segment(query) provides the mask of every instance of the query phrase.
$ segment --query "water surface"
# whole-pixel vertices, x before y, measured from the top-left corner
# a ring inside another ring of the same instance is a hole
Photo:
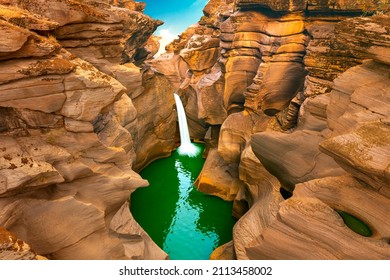
[[[131,211],[134,217],[157,244],[169,255],[170,259],[183,260],[194,260],[209,259],[209,256],[214,249],[232,239],[232,230],[235,220],[231,215],[232,211],[232,202],[226,202],[219,198],[199,192],[193,185],[205,162],[200,152],[197,157],[180,156],[176,150],[171,157],[158,160],[152,163],[141,172],[141,176],[149,181],[150,186],[136,190],[131,197]],[[196,144],[199,148],[203,149],[202,145]]]

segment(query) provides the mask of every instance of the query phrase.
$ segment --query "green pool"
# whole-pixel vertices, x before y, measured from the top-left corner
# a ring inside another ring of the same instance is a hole
[[[169,158],[161,159],[152,163],[139,174],[150,182],[150,187],[137,189],[131,196],[131,212],[137,221],[160,247],[174,260],[200,260],[209,259],[209,256],[214,249],[232,239],[232,230],[235,220],[231,215],[232,211],[232,203],[197,191],[193,184],[201,170],[204,163],[201,151],[197,157],[191,157],[180,155],[175,151]],[[203,149],[203,145],[196,144],[199,148]]]

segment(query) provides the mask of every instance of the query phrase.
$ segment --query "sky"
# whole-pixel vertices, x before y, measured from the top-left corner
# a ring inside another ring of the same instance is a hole
[[[155,56],[158,56],[165,47],[165,45],[169,43],[175,39],[177,35],[181,34],[184,31],[191,25],[196,24],[203,14],[203,9],[209,0],[140,0],[146,3],[146,7],[144,13],[152,18],[164,21],[164,24],[157,29],[155,35],[163,37],[160,41],[160,52]]]

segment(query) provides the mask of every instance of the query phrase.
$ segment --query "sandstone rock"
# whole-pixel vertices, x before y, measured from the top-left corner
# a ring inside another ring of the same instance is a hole
[[[311,98],[307,98],[304,102],[300,108],[300,114],[298,122],[299,127],[304,130],[310,130],[320,132],[327,129],[327,108],[330,101],[329,94],[319,95]]]
[[[314,180],[298,185],[296,191],[294,192],[294,196],[299,197],[315,197],[337,210],[343,210],[360,219],[368,225],[373,233],[373,236],[367,240],[374,239],[386,241],[389,234],[388,220],[387,222],[383,213],[390,206],[388,198],[379,193],[372,188],[362,185],[356,178],[349,176],[341,176],[339,177],[331,177],[322,179]]]
[[[105,146],[110,147],[115,147],[123,149],[127,156],[131,157],[131,162],[134,163],[136,158],[133,137],[129,130],[122,126],[116,118],[110,114],[108,114],[100,119],[99,122],[95,122],[95,131],[98,135],[99,139]],[[97,129],[97,126],[102,127],[102,129]],[[131,127],[131,129],[136,129],[135,127]]]
[[[266,129],[268,125],[269,119],[266,115],[259,115],[253,114],[248,111],[244,111],[242,112],[229,115],[222,125],[219,138],[218,151],[219,155],[223,158],[225,162],[230,163],[239,163],[240,159],[241,152],[245,149],[247,143],[250,139],[251,134],[255,131],[262,131]]]
[[[180,52],[180,56],[185,60],[191,70],[196,71],[201,71],[212,67],[216,62],[217,58],[219,55],[219,39],[208,35],[193,35],[187,44],[187,47]]]
[[[168,78],[172,85],[175,90],[177,90],[184,79],[187,75],[188,66],[180,55],[175,54],[171,53],[166,53],[159,56],[159,57],[147,62],[147,64],[151,66],[153,70],[158,73],[162,74],[167,78]]]
[[[126,254],[132,254],[131,259],[145,259],[150,260],[157,259],[159,260],[168,258],[168,255],[159,248],[152,240],[148,235],[138,224],[132,216],[129,210],[129,204],[127,201],[113,218],[109,227],[120,236],[128,238],[128,242],[124,245]],[[140,250],[133,250],[137,243],[142,243],[143,250],[140,255],[134,255],[134,252],[140,252]]]
[[[285,1],[272,1],[246,0],[238,0],[236,4],[240,7],[251,7],[255,6],[264,7],[270,8],[276,11],[297,11],[306,9],[306,1],[302,0],[296,0],[288,3]]]
[[[275,11],[287,11],[291,12],[300,11],[327,11],[331,10],[340,11],[361,11],[363,10],[368,11],[377,9],[378,2],[371,0],[366,0],[357,2],[352,0],[338,0],[331,2],[325,1],[301,0],[286,1],[280,0],[276,1],[264,0],[238,0],[237,3],[238,7],[246,8],[250,7],[252,8],[259,7],[263,8],[263,7],[271,9]]]
[[[35,1],[34,3],[26,2],[21,3],[16,0],[12,0],[7,2],[13,6],[18,6],[35,14],[42,15],[49,19],[51,19],[63,26],[67,24],[84,22],[89,23],[101,22],[110,23],[116,23],[121,21],[121,19],[126,18],[125,14],[135,13],[135,12],[109,5],[112,3],[105,3],[101,1],[84,1],[82,0],[73,2],[71,1],[66,1],[56,0],[50,4],[42,0]]]
[[[251,188],[251,194],[248,199],[252,207],[236,225],[234,239],[238,258],[261,259],[375,259],[386,258],[386,238],[378,236],[371,238],[361,237],[348,228],[333,209],[346,211],[363,220],[376,232],[375,226],[381,223],[373,220],[369,216],[380,209],[370,208],[370,202],[365,203],[356,197],[352,198],[347,193],[351,192],[368,197],[374,196],[386,206],[388,193],[383,183],[389,180],[383,167],[386,165],[385,138],[382,132],[387,130],[386,117],[388,110],[384,102],[388,79],[385,73],[389,73],[386,66],[367,61],[362,65],[350,69],[336,79],[333,85],[329,82],[339,73],[358,62],[342,45],[339,49],[329,51],[328,47],[335,41],[343,43],[341,38],[332,38],[334,24],[313,22],[308,31],[315,36],[308,46],[309,53],[305,60],[309,74],[305,82],[305,95],[328,93],[324,95],[308,97],[301,107],[297,129],[289,133],[267,131],[254,134],[250,142],[254,152],[261,160],[262,164],[287,188],[289,184],[284,176],[293,169],[301,168],[312,161],[312,166],[306,169],[311,171],[294,183],[290,182],[291,186],[297,183],[293,197],[275,207],[276,219],[260,210],[255,210],[257,206],[250,198],[257,195],[256,188]],[[247,224],[241,225],[248,219],[257,220],[256,213],[263,219],[268,217],[269,223],[257,230],[259,234],[248,237]],[[319,65],[323,72],[316,72],[310,59],[317,53],[331,54],[326,58],[330,66]],[[245,182],[252,178],[245,175],[247,170],[251,170],[247,163],[246,157],[241,158],[240,176]],[[347,53],[349,62],[337,64],[331,56],[337,53]],[[362,180],[363,184],[349,177],[326,177],[346,174],[347,172]],[[306,151],[299,156],[290,155],[298,145]],[[294,159],[294,168],[286,168],[283,159]],[[278,140],[283,138],[292,145],[283,152],[283,145]],[[334,162],[317,149],[322,146],[321,150],[339,160]],[[299,225],[300,218],[305,225],[309,220],[311,226],[307,229]],[[345,143],[350,143],[353,152],[345,149]],[[304,154],[310,152],[314,156],[311,161]],[[353,205],[357,200],[359,205],[367,205],[363,209]],[[369,164],[374,172],[367,177]],[[367,154],[379,156],[364,160]],[[359,57],[371,57],[369,52]],[[296,163],[304,158],[305,163]],[[312,193],[305,188],[313,188]],[[363,191],[371,194],[362,195]],[[277,156],[279,152],[284,156]],[[275,168],[269,169],[272,164]],[[275,143],[275,148],[270,147]]]
[[[363,65],[352,68],[336,79],[334,89],[331,94],[327,112],[328,118],[328,125],[332,132],[328,140],[319,146],[327,153],[338,159],[338,163],[345,169],[366,182],[373,187],[380,189],[382,193],[388,195],[387,184],[388,180],[385,169],[382,165],[386,165],[386,133],[388,126],[386,122],[387,114],[389,110],[386,100],[389,82],[389,78],[387,77],[388,67],[371,61],[367,61]],[[369,96],[365,93],[372,90]],[[349,150],[346,152],[345,148],[349,146]],[[354,83],[350,84],[352,78]]]
[[[210,256],[210,260],[236,260],[236,258],[234,250],[233,241],[231,241],[227,243],[220,246],[214,250]]]
[[[321,134],[310,131],[297,131],[290,134],[269,131],[254,134],[251,138],[251,143],[253,151],[270,173],[279,179],[285,188],[292,190],[295,184],[304,182],[312,179],[343,174],[343,172],[333,159],[318,150],[319,143],[325,140]],[[290,161],[289,158],[294,158],[294,161]]]
[[[254,32],[263,33],[267,35],[274,36],[288,36],[298,34],[303,32],[305,27],[301,16],[297,15],[288,15],[284,17],[282,16],[279,21],[269,20],[271,19],[262,13],[257,11],[250,10],[248,11],[239,11],[234,14],[230,17],[233,27],[236,32]]]
[[[0,46],[0,52],[3,53],[8,53],[15,52],[20,49],[22,48],[22,47],[27,41],[29,35],[28,31],[10,24],[6,23],[5,21],[1,21],[2,28],[1,33],[2,38],[4,38]]]
[[[0,73],[1,84],[6,83],[24,78],[48,75],[62,74],[66,74],[72,71],[74,67],[74,65],[64,58],[59,55],[49,59],[28,59],[10,60],[2,62],[0,66],[1,74]]]
[[[143,134],[138,131],[137,112],[129,96],[139,96],[143,91],[141,84],[143,70],[130,63],[118,66],[123,54],[125,59],[136,61],[144,48],[149,36],[159,23],[138,12],[114,7],[103,1],[57,1],[49,3],[44,1],[23,2],[6,1],[13,6],[0,8],[0,24],[7,42],[0,50],[0,88],[0,225],[30,244],[35,251],[53,259],[117,259],[146,258],[166,259],[166,254],[162,252],[144,232],[135,226],[131,226],[127,231],[117,231],[131,216],[126,203],[132,191],[148,184],[131,168],[136,159],[136,141],[142,141]],[[165,140],[173,145],[174,123],[173,102],[157,113],[150,116],[150,120],[156,120],[155,115],[160,114],[157,126],[171,116],[171,130],[166,131],[162,124],[156,136],[167,135]],[[49,30],[56,35],[58,41],[69,48],[72,53],[65,51],[55,39],[38,35],[35,30],[47,35]],[[79,54],[92,63],[76,58],[74,54]],[[35,254],[26,253],[25,258],[35,258]],[[163,150],[168,152],[172,147],[166,147],[163,142]],[[105,71],[108,75],[100,72],[93,64]],[[125,82],[124,86],[113,77]],[[6,258],[19,258],[16,254]]]
[[[332,92],[327,112],[328,118],[328,126],[333,132],[333,136],[353,129],[358,123],[367,122],[384,119],[389,109],[388,103],[386,103],[386,93],[388,89],[389,78],[387,77],[388,67],[368,61],[362,65],[352,68],[335,80],[334,89]],[[366,93],[367,90],[371,91],[370,92],[369,98]]]
[[[251,83],[251,82],[255,76],[258,67],[261,61],[258,58],[249,56],[239,56],[228,58],[226,64],[225,84],[224,95],[224,105],[228,113],[232,113],[237,110],[236,107],[242,107],[245,101],[244,93],[246,89]]]
[[[234,200],[235,196],[236,196],[239,189],[243,187],[242,182],[238,180],[238,169],[237,165],[225,163],[222,158],[218,155],[218,151],[215,149],[209,150],[209,152],[205,163],[200,174],[195,183],[194,183],[198,190],[202,192],[217,196],[225,200],[230,201]]]
[[[277,178],[270,174],[253,152],[251,145],[247,145],[247,146],[242,153],[239,168],[239,179],[245,183],[245,187],[246,199],[250,207],[259,201],[266,195],[267,195],[267,191],[270,187],[275,188],[275,194],[278,189],[280,185],[280,183]]]
[[[35,30],[44,31],[52,30],[58,28],[58,23],[50,20],[38,14],[31,13],[26,10],[13,6],[4,5],[0,5],[0,17],[6,21],[18,26],[24,28],[31,30]],[[3,4],[9,4],[8,2]]]
[[[142,14],[144,5],[131,0],[77,1],[27,1],[6,0],[0,10],[0,22],[5,40],[0,46],[0,159],[0,190],[0,225],[16,231],[17,236],[54,259],[165,259],[166,255],[156,246],[131,217],[126,201],[133,190],[147,184],[132,169],[140,170],[152,160],[169,154],[174,145],[176,118],[172,93],[178,91],[185,104],[193,137],[208,138],[216,146],[215,136],[205,135],[207,128],[214,133],[221,128],[218,146],[209,153],[203,176],[219,189],[233,184],[236,189],[234,214],[241,217],[234,229],[233,242],[219,249],[227,249],[228,258],[247,259],[388,259],[388,224],[383,219],[388,203],[388,108],[388,15],[342,20],[377,9],[386,10],[387,3],[370,0],[304,1],[210,0],[204,10],[204,16],[167,47],[168,53],[155,60],[149,61],[156,49],[155,38],[149,37],[160,23]],[[373,237],[362,237],[351,231],[335,211],[336,206],[357,216],[373,229]],[[58,217],[64,221],[58,229],[70,229],[69,239],[57,232]],[[296,192],[284,202],[282,188]],[[30,29],[43,34],[54,34],[57,39],[41,36]],[[217,172],[209,172],[211,166],[217,164]],[[60,50],[60,43],[69,51]],[[219,258],[226,258],[223,251]]]
[[[336,28],[336,32],[338,40],[342,45],[347,45],[353,54],[359,57],[367,58],[368,57],[385,64],[390,64],[390,56],[388,35],[390,30],[390,21],[388,16],[378,15],[368,18],[352,19],[344,22],[343,24],[338,24]]]
[[[159,50],[160,46],[159,40],[160,42],[161,38],[161,37],[153,35],[149,37],[149,38],[147,41],[146,46],[144,47],[147,53],[147,57],[145,58],[146,60],[151,59],[156,55]]]
[[[252,246],[246,250],[249,257],[261,258],[294,259],[387,259],[388,251],[387,236],[386,222],[378,221],[377,218],[381,217],[380,211],[385,211],[389,200],[372,189],[363,186],[350,176],[345,177],[333,177],[314,180],[298,185],[293,197],[280,204],[278,216],[270,226],[262,232],[261,237],[251,244]],[[347,227],[341,218],[334,209],[345,211],[361,219],[368,224],[374,234],[370,237],[364,237],[357,234]],[[303,226],[310,222],[310,227]],[[381,203],[372,203],[374,200]]]
[[[129,62],[142,63],[146,58],[150,58],[156,47],[153,40],[148,41],[149,37],[161,22],[154,20],[147,16],[142,14],[138,8],[130,10],[109,5],[110,4],[117,4],[120,6],[128,6],[122,3],[113,3],[75,1],[57,1],[49,4],[44,1],[39,1],[35,4],[27,3],[20,5],[31,12],[44,16],[57,24],[53,34],[56,39],[73,54],[91,63],[100,70],[107,74],[119,79],[128,88],[128,92],[132,92],[135,88],[122,77],[130,73],[128,67],[117,65],[120,63]],[[20,4],[13,0],[14,4]],[[142,54],[146,52],[146,56]]]
[[[281,204],[277,219],[266,229],[262,233],[261,237],[255,240],[246,251],[249,258],[274,259],[380,259],[387,258],[388,252],[388,244],[382,240],[371,239],[367,241],[366,237],[360,236],[349,229],[344,223],[340,216],[331,208],[319,200],[314,198],[291,198]],[[310,226],[303,226],[308,224],[309,222]]]
[[[131,135],[133,139],[136,139],[137,118],[137,112],[133,104],[131,99],[126,95],[122,95],[120,99],[114,103],[113,108],[113,114],[122,127],[126,128],[130,133],[135,133]]]
[[[3,228],[0,228],[0,260],[32,260],[41,258],[32,250],[31,250],[30,246],[21,240],[17,239],[15,235],[8,231]]]
[[[306,49],[307,52],[304,58],[305,69],[308,73],[305,80],[305,96],[311,96],[328,93],[332,90],[332,81],[341,73],[347,70],[347,69],[362,62],[350,53],[350,49],[335,43],[338,37],[335,33],[336,24],[340,21],[340,18],[335,18],[328,20],[313,18],[306,26],[308,32],[312,37]]]
[[[283,199],[279,191],[280,185],[274,178],[270,180],[262,183],[260,188],[258,188],[260,196],[256,202],[252,206],[245,215],[238,220],[233,229],[233,237],[236,255],[237,255],[237,259],[260,259],[260,255],[250,256],[246,250],[258,241],[256,241],[261,233],[268,228],[271,223],[276,219],[276,214],[279,208],[279,204]],[[256,174],[252,174],[252,176],[257,176]]]
[[[187,44],[193,35],[197,34],[202,35],[216,35],[216,30],[200,24],[196,24],[189,26],[183,33],[178,36],[179,38],[174,40],[169,44],[166,47],[166,51],[169,53],[179,54],[181,50],[185,48]]]
[[[87,63],[77,59],[74,62],[76,66],[74,75],[79,76],[75,78],[80,80],[79,81],[69,80],[65,79],[65,87],[66,101],[60,112],[65,116],[79,120],[90,121],[94,120],[102,109],[124,93],[125,88],[118,82],[109,76],[97,71],[97,69]],[[78,90],[76,83],[85,84],[90,89],[89,93],[84,90]],[[85,82],[80,77],[88,77]]]
[[[32,158],[28,153],[24,152],[22,147],[11,137],[2,137],[0,155],[0,197],[8,197],[16,194],[17,193],[45,187],[51,184],[60,183],[64,181],[62,177],[52,165],[44,161]]]
[[[18,116],[18,118],[30,127],[35,128],[58,128],[62,126],[63,124],[63,118],[62,116],[46,113],[40,111],[36,111],[25,109],[13,109],[9,108],[10,110],[14,110],[14,111]]]
[[[134,169],[140,170],[153,160],[169,155],[173,148],[174,144],[174,136],[176,129],[176,124],[177,116],[174,110],[174,92],[168,80],[162,75],[155,73],[146,73],[143,80],[144,90],[142,94],[132,100],[137,111],[138,127],[136,146],[137,160]]]
[[[93,125],[89,122],[78,121],[73,119],[67,118],[65,118],[65,129],[71,132],[92,132],[93,130]]]
[[[219,29],[222,21],[226,19],[233,13],[235,9],[234,5],[235,5],[234,1],[230,0],[221,0],[223,1],[215,0],[217,1],[211,0],[205,6],[203,11],[204,15],[199,21],[199,23],[205,26],[211,27],[215,29]]]
[[[204,120],[207,124],[215,125],[222,124],[227,117],[227,113],[223,103],[224,85],[224,77],[222,71],[221,73],[220,65],[216,64],[212,69],[210,73],[202,77],[197,84],[198,92],[198,102],[197,106],[198,110],[198,117]]]
[[[25,29],[9,23],[3,20],[0,20],[0,24],[2,28],[0,33],[4,40],[0,46],[0,60],[6,60],[12,58],[37,57],[43,57],[54,53],[59,50],[60,46],[57,42],[45,38],[29,31]]]
[[[263,89],[259,92],[263,95],[262,108],[267,115],[273,115],[277,112],[287,107],[291,100],[297,95],[298,91],[302,90],[304,73],[303,66],[299,63],[288,63],[281,62],[277,63],[272,63],[268,69],[263,80]],[[284,83],[281,83],[282,79]]]
[[[51,253],[75,243],[84,237],[89,235],[105,226],[103,220],[104,213],[96,208],[92,205],[87,205],[71,197],[65,197],[57,201],[46,201],[39,199],[22,199],[14,202],[6,206],[2,206],[1,217],[1,224],[24,239],[29,240],[29,244],[35,249],[37,253],[43,255]],[[58,219],[66,215],[67,219]],[[18,221],[24,221],[23,225],[19,224]],[[67,238],[64,238],[64,233],[66,233]],[[48,223],[53,226],[47,227]],[[86,221],[88,224],[87,228],[85,225]],[[6,201],[2,200],[2,205]],[[34,211],[29,210],[34,207]]]
[[[380,122],[366,123],[358,127],[351,133],[343,134],[323,141],[320,145],[321,150],[335,159],[338,164],[351,174],[365,182],[390,198],[389,181],[390,183],[390,171],[388,167],[390,163],[389,145],[390,141],[390,129],[389,124],[384,124]]]

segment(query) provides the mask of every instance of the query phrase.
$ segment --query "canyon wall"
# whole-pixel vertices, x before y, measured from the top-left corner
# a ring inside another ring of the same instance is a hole
[[[323,1],[211,0],[204,9],[204,15],[197,25],[192,26],[166,48],[167,53],[149,63],[153,69],[167,77],[184,101],[189,119],[190,130],[193,138],[204,138],[209,147],[206,163],[196,183],[198,189],[234,202],[234,215],[240,218],[234,228],[233,244],[228,244],[216,251],[212,258],[231,256],[241,259],[388,259],[390,255],[390,225],[385,218],[390,208],[390,173],[389,118],[390,50],[389,39],[390,29],[389,4],[385,1]],[[370,236],[362,236],[350,229],[340,215],[341,210],[363,221],[369,228]],[[235,253],[226,253],[227,248]]]
[[[0,0],[0,122],[0,259],[164,259],[168,257],[137,224],[129,210],[129,196],[135,189],[149,185],[136,173],[152,161],[168,155],[175,146],[176,116],[173,93],[178,92],[185,106],[192,138],[204,140],[208,146],[206,163],[196,183],[197,189],[234,202],[233,215],[239,218],[233,230],[233,240],[212,253],[212,259],[388,259],[390,255],[390,224],[385,218],[390,209],[389,87],[390,83],[389,4],[383,0],[322,0],[210,0],[199,23],[190,27],[166,48],[167,52],[160,57],[152,59],[158,48],[158,39],[152,34],[161,23],[143,14],[144,4],[128,0]],[[353,215],[368,226],[370,234],[361,235],[351,230],[340,215],[340,210]]]
[[[129,1],[58,0],[49,1],[0,0],[0,7],[0,74],[0,226],[10,232],[2,230],[2,241],[0,258],[13,259],[23,258],[32,259],[39,255],[43,255],[50,259],[166,259],[167,255],[157,246],[136,222],[129,211],[129,195],[137,188],[149,185],[134,170],[139,170],[153,159],[168,155],[173,148],[176,125],[176,115],[171,87],[167,78],[151,70],[143,63],[158,51],[158,43],[152,34],[162,22],[154,20],[142,13],[145,4]],[[30,249],[14,249],[12,243],[18,238],[29,244]]]

